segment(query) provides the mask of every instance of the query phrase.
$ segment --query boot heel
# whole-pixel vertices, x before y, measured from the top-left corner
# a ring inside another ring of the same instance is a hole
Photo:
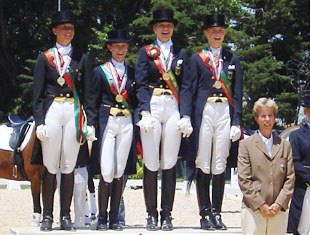
[[[43,231],[52,231],[52,227],[53,219],[51,216],[47,216],[43,217],[43,219],[41,223],[40,230]]]
[[[70,231],[75,231],[76,229],[74,225],[71,220],[70,215],[66,215],[68,216],[62,216],[61,219],[60,224],[60,228],[61,230]]]

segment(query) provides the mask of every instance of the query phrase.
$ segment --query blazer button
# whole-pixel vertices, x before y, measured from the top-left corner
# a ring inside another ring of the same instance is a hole
[[[60,95],[60,97],[63,97],[64,96],[61,92]]]

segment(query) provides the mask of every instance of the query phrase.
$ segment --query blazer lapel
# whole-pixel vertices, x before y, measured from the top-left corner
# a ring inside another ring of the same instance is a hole
[[[253,138],[254,138],[255,145],[256,145],[258,149],[264,153],[267,157],[269,157],[269,153],[268,152],[265,144],[262,140],[258,133],[255,133]]]
[[[274,158],[276,156],[280,149],[280,145],[281,141],[280,137],[274,132],[273,133],[273,141],[272,154],[272,158]]]

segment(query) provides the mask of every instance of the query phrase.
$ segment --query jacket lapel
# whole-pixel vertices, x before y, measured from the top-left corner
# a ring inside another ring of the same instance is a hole
[[[269,157],[269,155],[265,144],[261,138],[258,133],[255,133],[253,138],[254,138],[255,145],[256,145],[258,149],[262,152],[268,157]]]
[[[273,133],[273,140],[272,155],[272,159],[276,156],[280,149],[280,145],[281,141],[280,137],[274,132]]]

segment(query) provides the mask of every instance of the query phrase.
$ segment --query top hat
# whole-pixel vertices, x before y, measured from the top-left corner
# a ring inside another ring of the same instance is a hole
[[[310,90],[305,90],[302,95],[301,100],[301,106],[306,107],[310,107]]]
[[[60,24],[69,23],[75,24],[76,20],[76,17],[72,11],[68,10],[62,10],[64,11],[59,11],[52,16],[52,21],[50,27],[52,28]]]
[[[150,22],[150,26],[151,24],[152,26],[156,23],[161,22],[171,22],[176,26],[178,24],[178,20],[176,19],[174,19],[174,13],[171,9],[166,7],[167,8],[160,7],[162,8],[158,8],[153,11],[153,18]]]
[[[214,12],[213,14],[209,15],[206,16],[204,20],[204,24],[202,28],[203,30],[209,27],[226,27],[225,20],[225,16],[222,14],[217,13],[219,12]]]
[[[118,30],[113,30],[108,33],[108,38],[106,42],[106,44],[117,43],[129,43],[130,41],[127,34],[127,30],[123,29],[116,29]]]

